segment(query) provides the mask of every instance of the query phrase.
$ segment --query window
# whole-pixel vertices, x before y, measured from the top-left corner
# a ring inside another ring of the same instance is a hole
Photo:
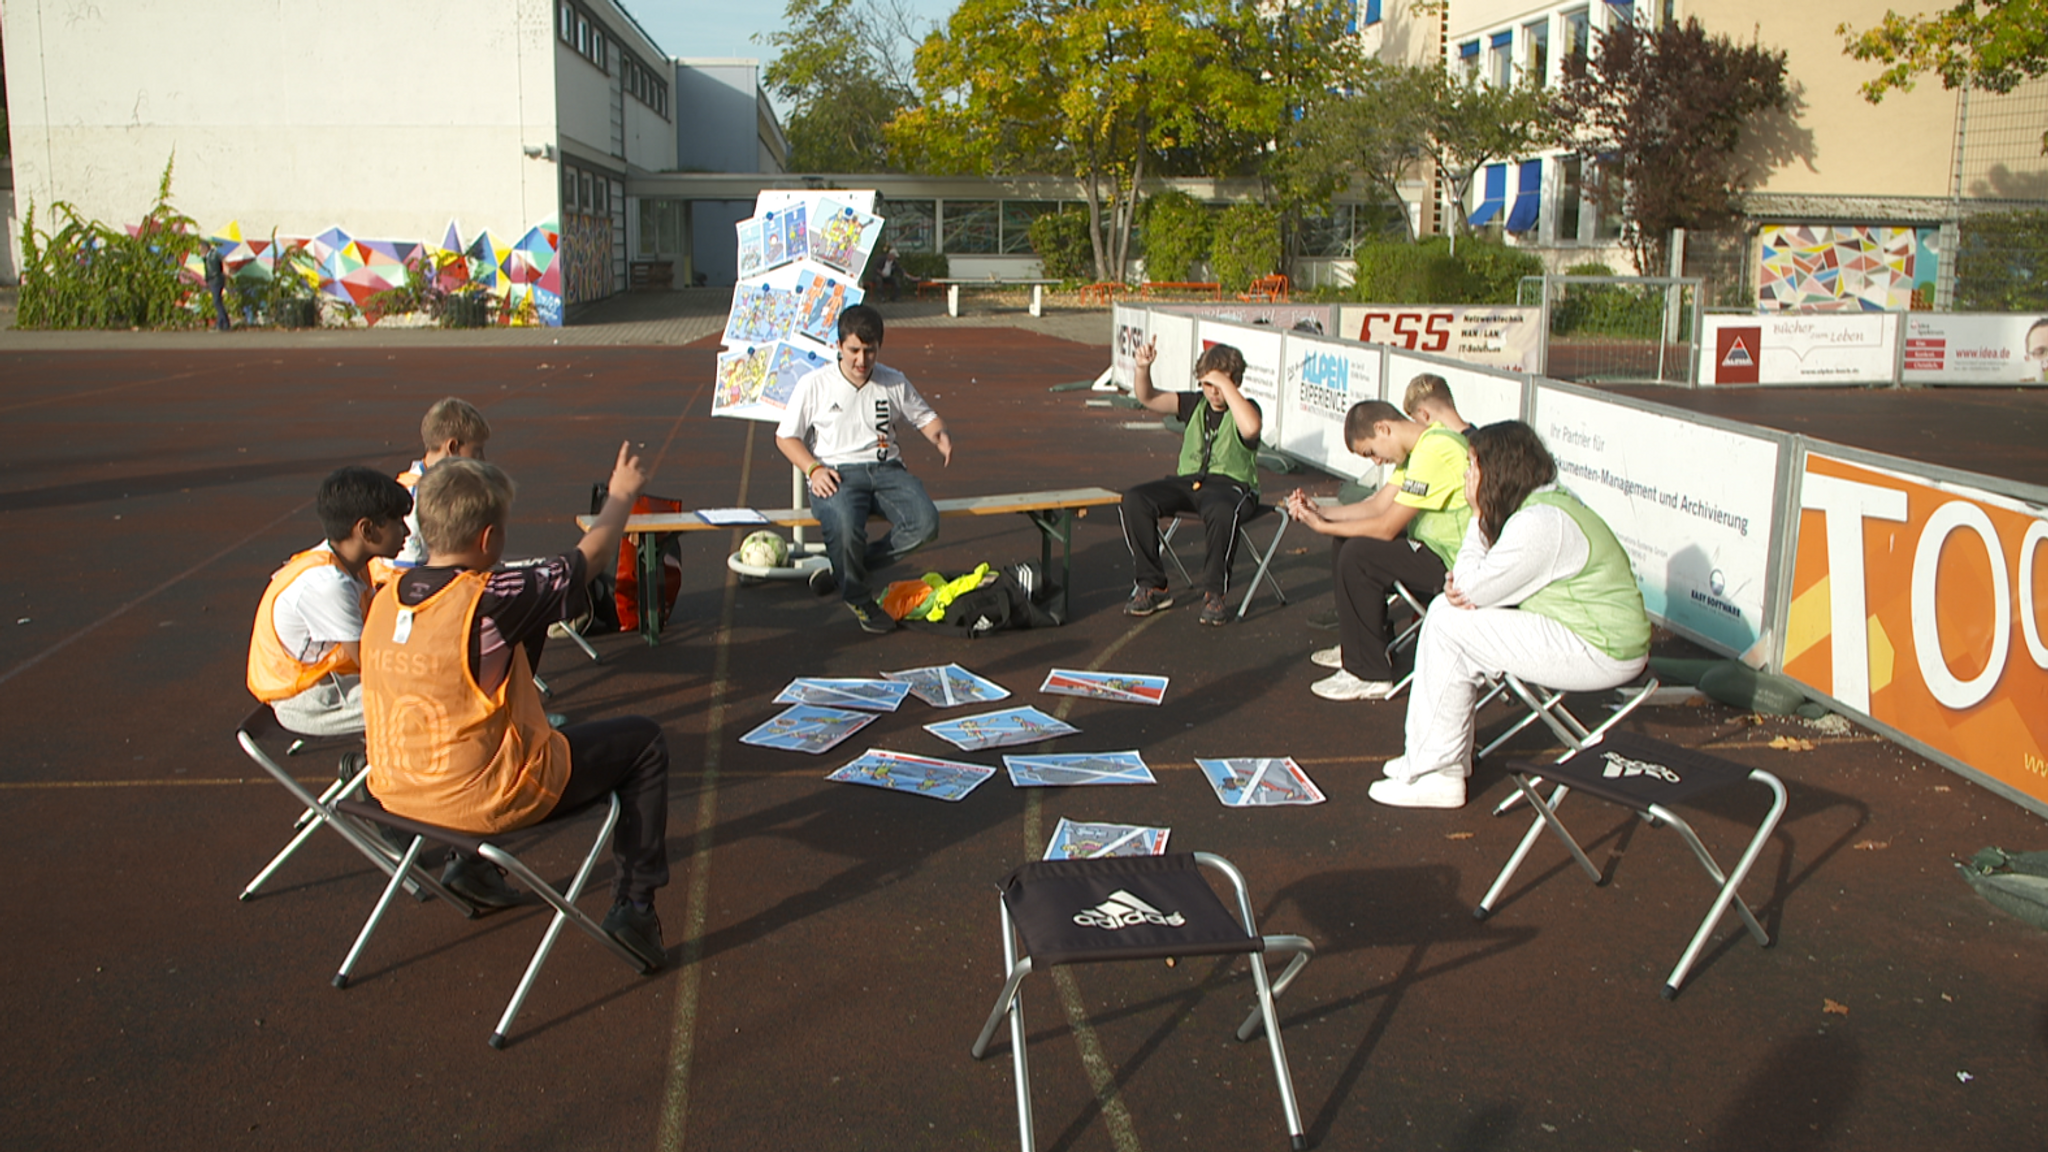
[[[1547,19],[1523,26],[1525,47],[1524,66],[1525,76],[1531,84],[1539,86],[1548,83],[1548,40],[1549,24]]]
[[[913,200],[889,199],[885,205],[877,205],[877,212],[886,218],[885,234],[878,243],[895,245],[901,253],[936,252],[935,236],[936,202],[932,200]]]
[[[943,206],[941,235],[944,253],[950,254],[993,254],[999,252],[999,220],[997,203],[992,201],[946,201]]]
[[[1361,23],[1367,27],[1379,23],[1382,19],[1382,5],[1381,0],[1363,0]]]
[[[1583,71],[1590,48],[1590,17],[1588,9],[1577,9],[1564,14],[1564,54],[1570,66]]]
[[[1617,240],[1622,234],[1623,214],[1618,205],[1610,212],[1606,206],[1606,198],[1603,194],[1595,208],[1595,219],[1594,238],[1603,241]],[[1594,180],[1597,190],[1610,179],[1618,179],[1610,171],[1596,167]]]
[[[1605,26],[1610,28],[1633,23],[1634,7],[1632,0],[1607,0],[1606,22]]]
[[[1580,232],[1581,202],[1584,192],[1581,173],[1582,160],[1577,156],[1565,156],[1558,161],[1560,171],[1558,205],[1557,239],[1561,243],[1577,243]]]
[[[1001,253],[1008,255],[1032,255],[1033,251],[1028,231],[1031,223],[1040,216],[1055,212],[1060,208],[1059,202],[1029,201],[1004,201],[1001,210]]]
[[[1506,88],[1512,86],[1512,30],[1496,32],[1490,38],[1487,62],[1487,78],[1495,87]]]
[[[575,33],[575,12],[573,6],[564,0],[559,6],[559,34],[564,43],[573,44]]]
[[[590,27],[587,19],[578,14],[576,25],[576,47],[578,52],[588,56],[590,48]]]
[[[1310,257],[1347,257],[1352,255],[1352,227],[1354,208],[1350,205],[1337,204],[1329,206],[1328,215],[1310,215],[1305,212],[1299,222],[1298,234],[1302,255]]]
[[[579,197],[576,205],[581,213],[588,214],[594,210],[595,196],[592,174],[585,172],[579,172]]]
[[[1480,43],[1476,39],[1460,45],[1459,50],[1458,70],[1459,74],[1469,76],[1476,71],[1479,59]]]

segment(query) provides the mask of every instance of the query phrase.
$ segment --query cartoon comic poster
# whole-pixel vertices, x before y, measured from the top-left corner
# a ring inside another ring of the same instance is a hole
[[[785,209],[777,216],[783,235],[784,259],[792,261],[804,258],[809,252],[808,210],[804,205],[798,204]]]
[[[867,263],[882,230],[882,218],[858,211],[851,206],[828,199],[820,201],[816,214],[811,217],[808,252],[812,258],[847,273],[856,275]]]
[[[796,288],[797,304],[795,326],[797,333],[828,346],[836,345],[838,317],[845,307],[861,303],[864,296],[863,291],[845,275],[836,273],[824,274],[806,268],[799,272]]]
[[[767,269],[762,221],[750,219],[736,223],[738,239],[738,270],[740,277],[745,278]]]
[[[747,346],[735,351],[723,353],[718,357],[713,405],[714,411],[750,403],[760,394],[773,349],[768,346]]]

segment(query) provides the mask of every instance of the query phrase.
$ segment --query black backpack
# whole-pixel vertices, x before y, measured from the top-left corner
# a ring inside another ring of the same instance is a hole
[[[948,605],[942,619],[935,622],[914,614],[901,621],[907,627],[970,639],[1000,630],[1054,627],[1065,622],[1055,607],[1060,598],[1060,588],[1046,579],[1042,566],[1035,561],[1001,565],[996,571],[996,580],[958,596]]]

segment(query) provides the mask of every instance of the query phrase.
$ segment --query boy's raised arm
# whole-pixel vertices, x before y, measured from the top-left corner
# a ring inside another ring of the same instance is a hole
[[[621,533],[634,503],[650,479],[639,458],[629,454],[629,442],[622,442],[608,486],[607,499],[591,526],[576,547],[586,560],[586,572],[597,572],[616,555]]]

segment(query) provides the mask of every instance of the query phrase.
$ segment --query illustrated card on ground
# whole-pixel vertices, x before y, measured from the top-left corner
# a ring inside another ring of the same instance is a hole
[[[835,678],[817,678],[799,677],[791,682],[772,702],[793,703],[879,712],[893,712],[899,707],[909,690],[906,684],[886,679]]]
[[[1015,787],[1128,784],[1153,784],[1157,781],[1137,751],[1059,754],[1038,756],[1005,755],[1003,759]]]
[[[1061,817],[1043,858],[1051,860],[1164,855],[1170,832],[1169,828],[1094,822],[1078,822]]]
[[[1208,779],[1222,803],[1230,807],[1309,805],[1324,802],[1325,796],[1300,767],[1290,758],[1231,758],[1227,759],[1196,759],[1197,765]]]
[[[1142,674],[1076,671],[1056,668],[1050,671],[1039,691],[1047,693],[1079,696],[1113,701],[1156,705],[1161,703],[1169,682],[1168,677]]]
[[[933,666],[881,674],[886,678],[907,683],[913,695],[935,707],[947,707],[1000,700],[1010,695],[1008,690],[956,664]]]
[[[1066,735],[1077,734],[1079,730],[1033,707],[1025,706],[927,724],[924,729],[964,750],[972,750],[1034,743]]]
[[[858,784],[918,794],[949,801],[959,801],[995,774],[994,769],[968,763],[949,761],[872,749],[826,777],[830,781]]]
[[[873,713],[797,704],[787,709],[740,738],[742,743],[815,754],[825,752],[877,718]]]

